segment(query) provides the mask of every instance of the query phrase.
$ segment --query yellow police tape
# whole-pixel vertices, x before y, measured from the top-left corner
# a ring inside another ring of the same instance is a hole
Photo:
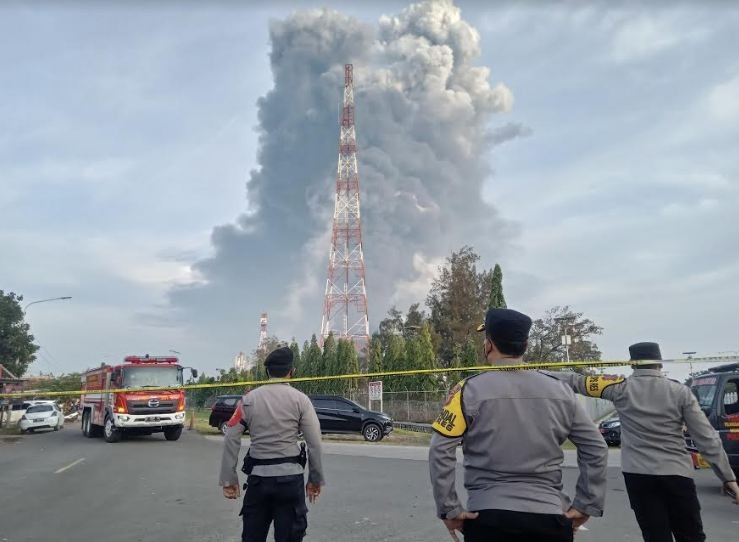
[[[446,368],[421,369],[389,371],[305,377],[298,377],[287,379],[253,380],[230,382],[221,382],[202,384],[190,384],[181,386],[112,389],[104,390],[49,391],[20,392],[0,394],[0,398],[16,398],[36,396],[52,397],[79,396],[85,394],[92,394],[126,392],[152,392],[233,387],[253,386],[284,381],[294,383],[351,379],[373,379],[386,377],[465,372],[502,371],[550,369],[564,369],[588,367],[610,367],[633,366],[655,364],[654,360],[633,361],[625,360],[605,361],[535,362],[510,365],[479,366]],[[658,363],[698,363],[728,361],[739,361],[736,356],[717,356],[710,357],[662,360]]]

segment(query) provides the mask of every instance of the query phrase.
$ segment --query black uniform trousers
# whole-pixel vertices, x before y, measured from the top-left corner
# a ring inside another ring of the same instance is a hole
[[[307,527],[307,508],[305,500],[304,478],[302,474],[287,476],[265,477],[249,475],[241,513],[243,521],[242,542],[266,542],[270,526],[274,521],[274,534],[275,542],[299,542],[303,540]]]
[[[631,506],[634,512],[645,542],[672,542],[674,537],[675,542],[703,542],[706,538],[704,534],[695,484],[691,478],[673,475],[653,475],[624,473],[625,483]]]
[[[471,520],[466,520],[464,526],[464,536],[465,542],[573,542],[573,529],[572,522],[563,515],[530,513],[497,509],[495,510],[480,510],[478,518]]]

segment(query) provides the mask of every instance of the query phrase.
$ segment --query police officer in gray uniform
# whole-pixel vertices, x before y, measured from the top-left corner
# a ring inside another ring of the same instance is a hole
[[[661,355],[658,343],[642,342],[629,347],[631,361],[656,361],[647,365],[635,365],[631,376],[625,379],[613,376],[588,376],[571,373],[550,373],[570,384],[576,392],[613,401],[621,423],[622,469],[631,506],[646,542],[672,542],[673,538],[678,542],[696,542],[705,540],[695,485],[692,478],[693,468],[690,456],[686,449],[683,433],[684,424],[703,456],[708,460],[727,491],[733,492],[739,505],[739,488],[718,434],[710,424],[689,387],[665,377],[662,372]]]
[[[458,541],[456,531],[462,531],[466,542],[488,541],[513,542],[556,542],[573,540],[573,531],[591,516],[602,516],[606,489],[607,448],[598,430],[568,386],[543,373],[525,370],[486,372],[466,379],[451,390],[441,414],[433,425],[434,432],[429,453],[429,468],[438,517],[443,520],[453,540]],[[484,354],[490,365],[518,365],[526,349],[531,320],[528,316],[510,309],[490,309],[479,331],[485,331]],[[563,491],[561,466],[564,456],[561,446],[568,438],[577,446],[579,474],[575,497],[572,503]],[[456,450],[461,442],[464,456],[465,484],[468,495],[467,512],[460,501],[455,488]]]
[[[273,521],[275,542],[298,542],[303,539],[307,526],[307,512],[305,494],[312,503],[319,497],[324,480],[321,459],[321,437],[319,421],[313,406],[308,397],[285,382],[277,382],[259,387],[245,395],[231,421],[225,437],[221,468],[220,481],[225,498],[236,499],[240,494],[238,477],[236,471],[242,435],[248,426],[252,443],[244,460],[243,470],[247,475],[246,491],[241,512],[243,523],[242,542],[264,542]],[[269,378],[290,378],[293,374],[293,354],[289,348],[283,347],[271,352],[264,362]],[[298,436],[301,432],[307,445],[308,483],[303,490],[306,451],[304,445],[298,446]]]

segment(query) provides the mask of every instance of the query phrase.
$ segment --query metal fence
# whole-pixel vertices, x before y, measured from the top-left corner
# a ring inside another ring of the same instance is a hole
[[[383,391],[383,411],[395,420],[422,423],[431,423],[438,415],[442,405],[448,394],[447,390],[422,391],[418,390],[404,390],[400,391]],[[374,401],[370,404],[367,390],[362,390],[350,394],[350,399],[372,410],[380,410],[380,401]]]
[[[443,389],[427,391],[409,389],[398,391],[383,391],[382,411],[397,421],[421,423],[431,423],[436,419],[447,396],[448,390]],[[615,411],[613,405],[610,401],[579,396],[579,399],[593,420],[598,420]],[[348,393],[346,397],[371,410],[380,411],[380,401],[374,401],[370,402],[367,388]],[[204,407],[209,408],[217,395],[223,394],[215,392],[204,401]]]

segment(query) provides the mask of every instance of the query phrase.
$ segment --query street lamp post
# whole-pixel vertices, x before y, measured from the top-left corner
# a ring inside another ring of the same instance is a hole
[[[63,297],[59,297],[39,300],[31,302],[25,305],[23,309],[24,314],[30,306],[36,304],[47,302],[57,301],[62,300],[69,300],[73,298],[70,296],[61,296]]]
[[[561,343],[565,348],[566,360],[569,364],[570,359],[569,354],[569,347],[572,343],[572,337],[568,333],[567,323],[573,318],[566,316],[562,317],[555,318],[555,321],[559,322],[562,327]]]
[[[687,356],[687,359],[692,359],[692,356],[697,353],[695,352],[697,351],[691,351],[687,352],[682,352],[682,354]],[[692,379],[693,373],[693,369],[692,362],[690,362],[689,365],[690,376]]]
[[[73,298],[70,296],[62,296],[59,297],[44,299],[31,302],[25,305],[23,310],[24,317],[29,307],[36,304],[56,301],[69,300]]]

